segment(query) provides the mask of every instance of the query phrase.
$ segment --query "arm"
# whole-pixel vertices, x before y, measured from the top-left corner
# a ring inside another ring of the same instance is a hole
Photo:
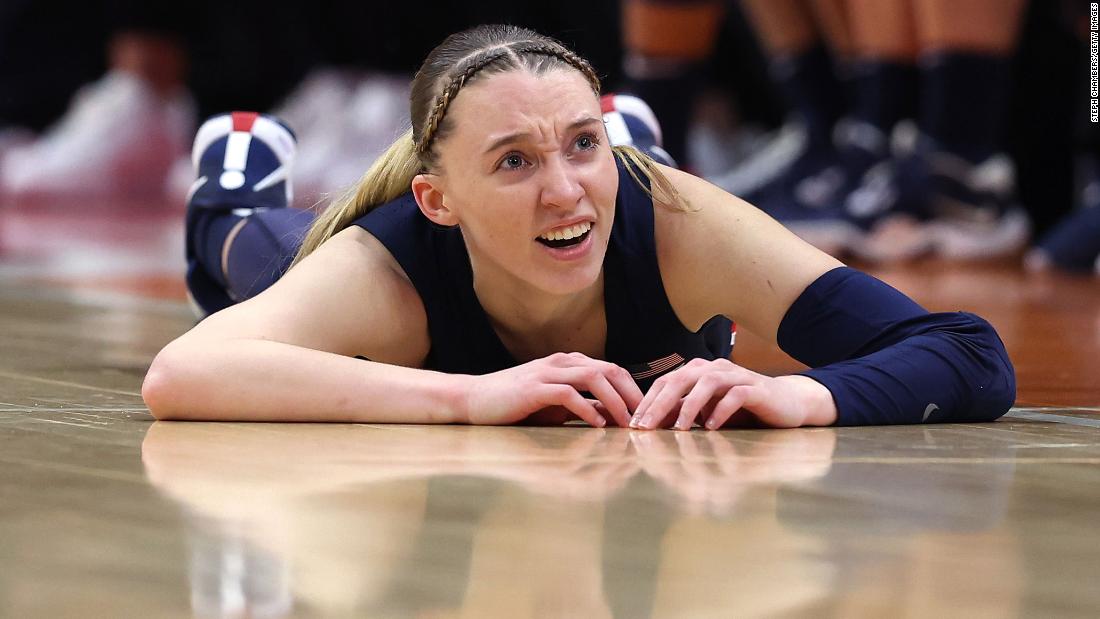
[[[850,268],[837,268],[820,277],[794,302],[781,323],[778,336],[780,347],[796,359],[814,368],[802,373],[827,387],[832,394],[838,411],[837,425],[893,424],[931,422],[968,422],[995,421],[1013,405],[1016,389],[1014,369],[1001,340],[987,320],[966,312],[930,313],[887,284]]]
[[[808,245],[755,208],[693,176],[665,168],[672,182],[698,210],[684,215],[657,207],[659,257],[668,297],[685,325],[694,328],[715,314],[725,314],[750,331],[779,344],[797,359],[817,368],[796,376],[767,378],[723,360],[696,363],[664,377],[670,393],[649,393],[639,407],[642,418],[667,416],[681,396],[679,427],[690,427],[690,420],[701,412],[709,427],[721,424],[743,406],[771,425],[869,424],[993,419],[1007,411],[1016,390],[1012,368],[1000,341],[989,324],[970,314],[930,314],[890,287],[853,270]],[[716,388],[729,391],[717,405],[707,408]],[[926,414],[929,403],[938,406]]]
[[[384,421],[433,422],[462,421],[456,405],[460,392],[452,376],[417,369],[429,351],[425,313],[415,291],[379,242],[363,230],[349,229],[337,235],[262,294],[211,316],[167,346],[154,360],[143,386],[143,397],[157,418],[286,421]],[[376,361],[354,360],[353,355],[362,355]]]
[[[558,407],[593,425],[604,426],[608,415],[624,426],[643,395],[624,368],[576,354],[558,354],[484,376],[453,375],[421,369],[430,349],[426,315],[419,295],[389,253],[372,235],[356,227],[340,232],[260,295],[211,316],[159,352],[145,379],[141,394],[157,419],[513,424],[539,410]],[[594,393],[599,402],[585,400],[580,391]],[[358,354],[374,361],[353,359]]]

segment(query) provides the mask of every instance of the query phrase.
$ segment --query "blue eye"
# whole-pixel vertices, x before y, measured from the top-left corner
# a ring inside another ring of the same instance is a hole
[[[585,134],[578,137],[576,141],[576,146],[581,150],[590,150],[596,148],[599,142],[592,134]]]
[[[513,170],[522,168],[526,162],[520,154],[513,153],[506,156],[501,162],[500,167],[510,170]]]

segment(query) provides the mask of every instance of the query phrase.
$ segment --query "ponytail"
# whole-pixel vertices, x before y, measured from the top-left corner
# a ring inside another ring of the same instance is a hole
[[[355,185],[350,188],[322,212],[310,227],[291,266],[296,265],[324,242],[376,207],[393,200],[410,190],[412,180],[421,171],[421,163],[417,155],[410,129],[402,134],[370,167]]]

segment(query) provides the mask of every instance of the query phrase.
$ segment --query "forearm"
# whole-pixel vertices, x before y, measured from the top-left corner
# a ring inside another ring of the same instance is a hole
[[[462,423],[461,376],[372,362],[272,341],[241,339],[224,341],[176,341],[164,349],[153,362],[141,391],[152,414],[159,419],[267,421],[310,421],[404,423]]]
[[[804,372],[827,387],[838,404],[837,425],[896,424],[931,422],[979,422],[996,420],[1011,407],[1015,394],[1015,383],[1012,368],[996,335],[988,324],[970,315],[958,314],[953,321],[956,331],[933,331],[909,337],[888,347],[860,358],[836,363]]]
[[[779,339],[781,347],[795,358],[815,368],[803,373],[830,389],[837,406],[837,425],[850,425],[993,420],[1007,412],[1015,397],[1015,374],[1007,352],[992,326],[981,318],[964,312],[930,314],[886,284],[850,269],[836,269],[816,281],[793,304],[780,327]]]

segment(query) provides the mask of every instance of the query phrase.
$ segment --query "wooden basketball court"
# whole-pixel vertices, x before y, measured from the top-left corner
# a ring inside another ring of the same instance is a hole
[[[142,377],[156,351],[195,321],[183,301],[181,212],[94,205],[86,209],[6,206],[0,223],[0,617],[581,617],[1096,617],[1100,612],[1100,379],[1100,282],[1091,278],[1026,275],[1013,264],[966,266],[935,263],[869,270],[933,310],[967,309],[996,325],[1017,365],[1018,407],[997,423],[829,429],[654,432],[579,428],[505,428],[152,422],[139,395]],[[794,370],[798,364],[743,333],[734,352],[737,362],[769,374]]]

